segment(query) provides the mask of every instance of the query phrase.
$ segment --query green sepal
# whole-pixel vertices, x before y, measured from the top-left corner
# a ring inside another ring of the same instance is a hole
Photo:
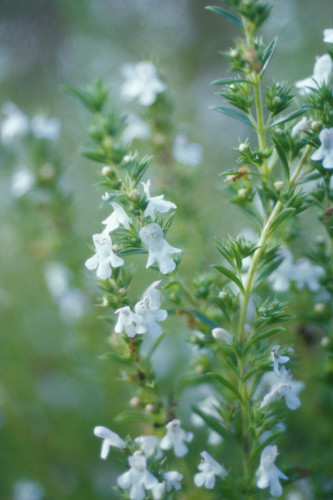
[[[207,375],[208,376],[214,379],[227,388],[236,395],[240,402],[242,402],[242,398],[237,388],[231,383],[221,375],[217,373],[213,372],[208,372]]]
[[[242,292],[244,292],[244,288],[242,283],[240,280],[232,271],[225,267],[220,265],[212,265],[211,267],[215,268],[217,270],[224,275],[233,281],[239,288]]]
[[[305,114],[308,109],[308,107],[302,107],[302,108],[294,112],[293,112],[286,116],[280,118],[269,125],[269,128],[272,128],[278,125],[280,125],[296,118]]]
[[[269,45],[266,50],[263,56],[262,60],[262,64],[261,75],[263,75],[263,74],[266,69],[273,54],[274,53],[277,41],[277,37],[275,37]]]
[[[272,138],[277,153],[280,159],[285,172],[286,179],[289,180],[290,176],[290,174],[289,163],[286,155],[283,149],[276,139]]]
[[[205,8],[225,18],[232,23],[240,28],[244,28],[242,21],[236,16],[232,13],[227,10],[217,6],[206,6]]]
[[[217,111],[228,116],[244,123],[252,128],[254,128],[253,124],[245,113],[242,112],[235,109],[229,108],[222,106],[211,106],[213,107],[209,108]]]

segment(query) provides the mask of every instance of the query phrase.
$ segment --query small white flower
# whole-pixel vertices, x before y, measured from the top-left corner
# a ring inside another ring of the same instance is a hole
[[[179,490],[181,489],[181,482],[184,476],[177,471],[169,471],[165,473],[164,472],[163,476],[166,482],[166,489],[169,493],[172,489]]]
[[[148,458],[156,453],[156,457],[155,457],[158,461],[161,457],[162,459],[163,454],[159,448],[159,444],[160,440],[157,436],[140,436],[134,439],[135,443],[139,444],[142,451],[146,458]]]
[[[147,331],[154,337],[159,337],[162,333],[162,328],[157,322],[164,321],[167,317],[167,311],[160,309],[161,301],[161,292],[157,288],[161,283],[161,281],[156,281],[151,284],[143,294],[142,298],[135,306],[135,313],[142,317],[142,323],[146,328]]]
[[[213,417],[222,423],[223,421],[220,414],[217,410],[220,406],[220,401],[212,394],[208,394],[203,400],[198,403],[197,407],[205,414]],[[215,446],[221,443],[223,439],[218,433],[210,429],[208,431],[208,444],[214,446]],[[206,426],[204,420],[197,414],[193,413],[191,416],[191,421],[194,426]]]
[[[141,334],[146,333],[147,329],[143,324],[143,320],[142,317],[136,314],[131,311],[130,307],[126,306],[115,311],[115,314],[118,314],[118,319],[115,328],[115,333],[120,333],[125,332],[128,337],[133,337],[137,334]]]
[[[93,240],[96,250],[96,254],[85,262],[85,266],[90,270],[97,269],[96,274],[97,277],[104,280],[109,278],[112,273],[112,267],[118,267],[124,264],[124,260],[115,254],[112,249],[112,241],[109,235],[101,233],[103,234],[93,234]]]
[[[8,145],[16,138],[19,137],[21,138],[27,135],[29,131],[29,120],[24,114],[14,103],[10,102],[6,102],[3,106],[2,110],[6,117],[3,121],[1,125],[1,137],[3,144]]]
[[[274,401],[284,397],[287,407],[292,410],[296,410],[301,404],[298,394],[303,388],[304,390],[305,384],[301,381],[296,381],[292,380],[291,374],[283,367],[279,371],[279,376],[268,394],[266,394],[260,406],[261,408],[265,407]]]
[[[333,43],[333,29],[325,29],[323,33],[323,41],[326,43]]]
[[[212,336],[217,340],[222,341],[228,345],[231,345],[233,341],[233,335],[223,328],[217,327],[212,330]]]
[[[300,290],[306,287],[313,292],[319,291],[320,287],[319,279],[323,276],[324,272],[323,268],[319,266],[312,265],[308,259],[304,258],[297,261],[294,267],[290,278],[296,282],[296,289]]]
[[[10,190],[14,198],[20,198],[30,191],[35,183],[35,177],[29,169],[25,167],[21,167],[20,169],[16,171],[12,177],[11,181]]]
[[[128,113],[126,117],[126,124],[125,128],[122,133],[121,137],[124,143],[129,144],[135,139],[141,140],[145,140],[149,138],[151,134],[150,130],[148,125],[136,115],[132,113]]]
[[[39,114],[34,116],[31,122],[31,130],[34,136],[38,139],[46,139],[52,141],[54,141],[58,139],[60,128],[60,123],[57,119],[53,118],[48,118],[43,115]]]
[[[278,354],[278,351],[280,346],[278,345],[274,345],[270,353],[270,359],[272,359],[274,372],[278,375],[280,374],[279,365],[280,364],[284,364],[286,363],[291,359],[287,356],[282,356]]]
[[[202,460],[198,467],[199,471],[194,477],[194,482],[197,487],[203,486],[207,489],[213,489],[215,485],[216,477],[217,475],[223,478],[228,474],[222,465],[221,465],[214,459],[204,450],[200,455]]]
[[[104,229],[102,234],[108,234],[117,229],[121,224],[126,230],[130,229],[130,224],[131,220],[123,208],[119,204],[115,202],[110,202],[114,210],[112,214],[103,221],[101,222],[106,226]]]
[[[175,209],[178,207],[174,203],[166,200],[164,200],[164,195],[157,196],[153,197],[150,196],[150,190],[151,182],[149,179],[146,183],[142,182],[142,183],[148,204],[146,208],[144,213],[145,217],[151,217],[154,221],[155,217],[155,211],[162,213],[167,213],[170,209]]]
[[[260,490],[269,487],[270,487],[270,494],[275,497],[281,496],[283,490],[281,485],[279,479],[288,479],[286,475],[280,471],[274,463],[278,455],[277,446],[266,446],[262,452],[260,461],[260,465],[256,473],[257,479],[257,486]]]
[[[133,455],[129,457],[130,469],[119,477],[118,476],[117,482],[120,487],[125,490],[129,489],[129,496],[130,500],[144,500],[146,497],[145,490],[151,490],[159,483],[156,477],[151,474],[147,469],[146,458],[141,455]]]
[[[154,484],[154,485],[151,491],[152,491],[152,495],[154,500],[161,500],[163,497],[165,493],[165,483],[163,482],[164,483],[160,483]]]
[[[177,266],[169,254],[179,253],[182,251],[168,244],[164,238],[163,232],[160,226],[156,223],[152,223],[147,226],[140,228],[139,235],[142,241],[148,248],[148,259],[146,267],[147,268],[154,264],[157,260],[161,274],[167,274],[173,271]]]
[[[44,497],[44,490],[42,486],[38,482],[24,479],[20,479],[14,483],[13,492],[13,500],[42,500]]]
[[[160,448],[164,450],[174,449],[174,453],[176,457],[181,457],[187,454],[188,449],[184,442],[190,442],[193,438],[193,433],[184,431],[181,427],[181,423],[178,419],[174,419],[166,425],[167,430],[167,434],[163,437],[160,443]]]
[[[167,87],[158,77],[156,69],[152,63],[148,61],[144,61],[136,64],[131,64],[129,63],[122,66],[121,71],[126,80],[123,85],[121,94],[123,98],[130,101],[131,100],[137,99],[142,106],[151,106],[156,100],[157,94],[165,91]]]
[[[187,135],[184,133],[180,133],[176,136],[173,148],[173,155],[177,162],[194,167],[201,163],[203,150],[201,145],[194,143],[189,143],[187,139]]]
[[[321,141],[321,146],[312,154],[311,159],[314,161],[322,161],[323,168],[329,169],[333,169],[333,127],[328,129],[322,129],[319,135],[320,143]]]
[[[300,121],[296,123],[296,125],[292,128],[291,133],[291,137],[296,137],[294,136],[300,135],[300,136],[302,139],[305,135],[306,130],[308,130],[309,126],[309,125],[308,121],[306,117],[303,117]]]
[[[305,95],[311,92],[311,88],[315,88],[319,87],[323,84],[328,82],[332,73],[333,69],[333,63],[331,58],[327,53],[325,55],[318,57],[314,67],[314,71],[312,76],[300,81],[296,82],[295,85],[300,91],[301,95]]]
[[[102,426],[96,426],[94,429],[94,434],[98,437],[103,439],[102,443],[101,454],[101,459],[106,459],[109,453],[110,447],[114,447],[122,449],[122,448],[126,447],[126,443],[115,433],[107,428]]]

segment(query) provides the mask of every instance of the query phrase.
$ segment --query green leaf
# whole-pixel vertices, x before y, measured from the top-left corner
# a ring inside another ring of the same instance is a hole
[[[307,109],[308,108],[304,107],[284,117],[282,117],[270,124],[269,128],[276,127],[274,126],[280,125],[300,116],[304,114],[307,110]]]
[[[251,459],[252,459],[259,455],[264,448],[271,443],[276,442],[277,438],[282,434],[283,430],[279,429],[281,430],[279,430],[272,434],[263,441],[258,447],[254,449],[251,455]]]
[[[270,228],[270,232],[274,230],[276,228],[283,222],[294,215],[296,213],[296,209],[294,208],[286,208],[281,211],[273,222]]]
[[[259,335],[254,336],[249,343],[249,345],[252,345],[274,335],[283,331],[285,331],[285,328],[281,326],[267,330],[266,332],[265,332]]]
[[[226,276],[234,282],[239,288],[242,292],[244,292],[244,288],[242,283],[240,280],[232,271],[225,267],[220,265],[213,265],[212,267],[219,271],[221,273]]]
[[[223,79],[216,80],[212,82],[211,81],[211,85],[227,85],[235,83],[247,83],[253,85],[254,85],[254,83],[246,79],[236,78],[225,78]]]
[[[131,358],[120,356],[114,353],[109,352],[99,356],[99,359],[105,360],[109,360],[117,362],[124,364],[133,364],[133,360]]]
[[[198,408],[196,407],[192,407],[193,412],[200,416],[208,426],[210,428],[216,432],[221,436],[229,440],[231,439],[230,433],[228,431],[219,420],[218,420],[214,417],[203,412]]]
[[[87,158],[88,158],[101,163],[107,163],[107,157],[104,151],[100,150],[85,150],[80,153]]]
[[[275,37],[269,45],[266,50],[263,57],[262,62],[263,66],[261,71],[261,75],[263,75],[264,71],[265,71],[274,52],[276,45],[277,41],[277,37]]]
[[[217,373],[212,372],[208,372],[207,375],[208,376],[213,378],[216,380],[221,384],[227,388],[236,395],[236,396],[242,403],[242,398],[237,388],[226,379],[224,377]]]
[[[277,141],[273,139],[274,145],[282,164],[285,172],[286,179],[289,180],[290,176],[289,162],[283,149]]]
[[[151,348],[147,357],[149,359],[150,359],[152,355],[161,342],[164,338],[166,334],[166,331],[164,331],[155,341],[153,344],[152,348]]]
[[[128,247],[118,252],[118,255],[121,256],[136,254],[142,254],[147,253],[147,250],[142,248],[134,247]]]
[[[228,116],[244,123],[252,128],[254,128],[254,126],[246,114],[242,112],[235,109],[229,108],[222,106],[213,106],[209,109],[212,109],[217,111]]]
[[[189,310],[188,312],[193,315],[197,317],[201,321],[208,326],[213,329],[214,328],[219,327],[219,324],[212,320],[204,314],[198,311],[194,310]]]
[[[217,6],[206,6],[205,8],[225,18],[240,28],[243,28],[243,24],[241,20],[236,16],[232,13],[228,11],[227,10]]]

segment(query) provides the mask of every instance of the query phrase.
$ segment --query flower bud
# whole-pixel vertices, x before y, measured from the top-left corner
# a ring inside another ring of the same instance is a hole
[[[123,162],[126,163],[128,163],[133,159],[131,155],[125,155],[123,158]]]
[[[282,181],[275,181],[273,185],[275,190],[279,192],[284,186],[284,182]]]
[[[322,124],[322,122],[320,121],[313,121],[312,120],[311,125],[312,130],[317,131],[321,128]]]
[[[321,339],[321,343],[322,347],[328,347],[330,343],[330,338],[327,336],[326,336]]]
[[[236,49],[231,49],[229,53],[230,57],[235,58],[238,56],[238,50]]]
[[[199,365],[196,365],[194,371],[196,372],[194,373],[200,374],[204,373],[205,369],[205,367],[201,364],[197,364]]]
[[[228,294],[224,291],[220,291],[218,295],[218,299],[219,298],[223,300],[227,298],[228,296]]]
[[[164,146],[166,142],[166,136],[164,134],[160,133],[156,133],[153,137],[153,141],[154,145],[159,146]]]
[[[147,404],[145,407],[145,411],[148,413],[153,413],[155,410],[155,405],[151,404]]]
[[[118,293],[121,295],[125,295],[126,293],[126,288],[122,287],[120,289],[119,287]]]
[[[103,139],[102,145],[104,149],[108,150],[112,148],[112,138],[109,136]]]
[[[212,335],[215,340],[223,341],[224,342],[229,345],[233,344],[232,343],[233,337],[228,331],[223,328],[217,327],[212,330]]]
[[[134,451],[133,455],[136,456],[142,456],[143,454],[144,453],[140,450],[135,450],[137,451]]]
[[[247,193],[247,189],[244,188],[240,188],[238,191],[238,196],[242,198],[245,198]]]
[[[109,305],[109,301],[107,297],[105,296],[103,296],[102,301],[102,306],[104,307],[108,307]]]
[[[112,246],[112,250],[113,252],[117,252],[119,248],[117,244],[113,244]]]
[[[39,176],[41,180],[46,181],[52,180],[55,176],[55,169],[53,165],[51,164],[44,164],[41,168],[39,172]]]
[[[323,303],[316,303],[314,306],[314,311],[319,314],[324,312],[325,308],[325,304]]]
[[[136,397],[132,397],[129,402],[129,405],[133,407],[136,407],[140,406],[140,400],[139,398],[135,396]]]
[[[139,190],[136,189],[132,190],[129,194],[129,199],[134,202],[139,200],[140,198],[140,194]]]
[[[102,169],[102,175],[108,177],[111,175],[112,171],[111,167],[107,166],[104,166]]]
[[[243,152],[241,153],[248,151],[249,147],[247,143],[241,143],[238,148],[239,152]]]

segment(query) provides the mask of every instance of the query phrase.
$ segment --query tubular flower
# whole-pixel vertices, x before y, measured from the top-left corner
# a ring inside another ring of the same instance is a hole
[[[299,90],[300,88],[300,93],[303,95],[309,94],[311,92],[311,88],[316,88],[328,83],[333,70],[333,63],[331,57],[327,54],[317,58],[314,68],[314,71],[312,76],[300,81],[296,82],[295,85]]]
[[[146,496],[145,490],[152,490],[154,486],[158,484],[157,478],[147,470],[146,458],[142,455],[133,455],[129,457],[129,460],[130,469],[119,477],[118,476],[117,482],[120,487],[125,490],[129,489],[129,496],[130,500],[144,500]]]
[[[277,446],[266,446],[261,454],[260,465],[256,473],[257,479],[257,487],[261,489],[265,488],[270,487],[270,494],[275,497],[281,496],[283,490],[281,485],[278,479],[288,479],[286,475],[280,471],[274,463],[276,458],[278,455]]]
[[[158,94],[165,91],[167,87],[158,77],[156,69],[152,63],[148,61],[144,61],[136,64],[127,63],[120,69],[125,79],[125,81],[122,87],[122,97],[129,101],[136,99],[143,106],[150,106],[155,102]]]
[[[142,241],[148,248],[148,259],[146,267],[147,268],[157,262],[159,266],[159,269],[162,274],[167,274],[175,270],[176,264],[170,256],[170,254],[179,253],[181,252],[181,250],[170,245],[165,241],[162,229],[157,223],[153,223],[141,228],[139,232],[139,235]]]
[[[142,317],[132,312],[129,306],[124,307],[119,309],[115,311],[115,314],[118,314],[118,319],[115,328],[115,333],[120,333],[125,332],[128,337],[133,337],[137,334],[141,334],[146,333],[147,329],[143,323]]]
[[[153,197],[150,196],[150,190],[151,182],[149,179],[146,183],[142,182],[142,183],[148,204],[146,208],[144,213],[145,217],[151,217],[154,221],[155,217],[155,211],[162,213],[166,213],[173,208],[174,209],[178,208],[174,203],[166,200],[164,200],[164,195],[157,196]]]
[[[280,346],[278,345],[274,345],[270,353],[270,359],[272,359],[274,372],[278,375],[280,374],[279,365],[280,364],[284,364],[286,363],[291,359],[287,356],[282,356],[278,354],[278,351]]]
[[[112,241],[109,235],[101,233],[103,234],[93,234],[93,240],[96,250],[96,254],[85,262],[85,266],[90,270],[97,269],[96,276],[101,279],[107,279],[111,276],[112,272],[112,267],[118,267],[124,264],[124,260],[115,254],[112,249]]]
[[[178,419],[174,419],[166,425],[167,430],[167,434],[163,437],[160,443],[160,448],[164,450],[174,449],[175,456],[180,457],[187,455],[188,449],[184,442],[190,442],[193,438],[193,433],[184,431],[181,427],[181,423]]]
[[[102,234],[107,234],[117,229],[121,225],[126,229],[130,229],[130,225],[131,220],[123,208],[116,202],[112,202],[111,204],[114,210],[112,214],[106,219],[101,223],[107,226],[104,229]]]
[[[194,482],[197,487],[203,486],[207,489],[213,489],[215,485],[216,478],[214,477],[219,476],[223,478],[228,474],[222,465],[221,465],[214,459],[204,450],[200,455],[202,460],[198,467],[199,471],[194,477]]]
[[[296,381],[292,380],[292,377],[288,371],[283,367],[282,367],[279,373],[279,377],[275,383],[272,387],[270,392],[265,396],[260,406],[262,408],[266,406],[272,402],[281,398],[281,397],[285,397],[286,404],[289,409],[295,410],[299,407],[301,403],[298,394],[305,386],[302,381]]]
[[[109,453],[110,447],[122,448],[126,447],[126,443],[115,433],[107,428],[102,426],[96,426],[94,429],[94,434],[98,437],[103,439],[101,451],[101,458],[106,459]]]
[[[161,281],[156,281],[150,285],[144,293],[141,299],[135,306],[135,312],[137,315],[142,317],[142,324],[150,334],[154,337],[159,337],[162,333],[162,328],[157,322],[164,321],[167,317],[167,311],[160,309],[161,301],[161,292],[155,288],[161,284]]]
[[[311,159],[314,161],[322,161],[323,168],[329,169],[333,169],[333,127],[328,129],[322,129],[319,135],[320,143],[321,141],[321,146],[312,154]]]

